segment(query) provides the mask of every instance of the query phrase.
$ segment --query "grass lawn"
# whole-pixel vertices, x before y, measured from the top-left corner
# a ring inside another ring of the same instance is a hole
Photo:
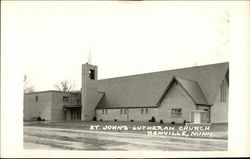
[[[124,126],[128,127],[128,130],[107,130],[105,131],[119,132],[136,133],[140,133],[144,134],[148,132],[145,130],[139,130],[133,131],[132,129],[133,127],[142,126],[150,127],[154,126],[169,127],[174,127],[174,130],[178,130],[180,126],[185,126],[182,124],[173,124],[175,125],[169,124],[163,124],[156,122],[129,122],[115,121],[117,122],[111,121],[64,121],[60,121],[50,122],[46,121],[44,122],[24,122],[24,126],[28,126],[56,128],[69,129],[86,130],[90,130],[91,125],[92,126],[96,126],[97,125],[101,127],[105,127],[105,125],[112,126]],[[226,139],[228,138],[228,125],[226,124],[212,124],[209,131],[214,133],[212,134],[214,134],[213,138],[217,138]]]

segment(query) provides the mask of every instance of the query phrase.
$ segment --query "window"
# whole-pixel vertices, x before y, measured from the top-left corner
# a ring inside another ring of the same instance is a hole
[[[63,101],[68,101],[69,97],[67,96],[63,96]]]
[[[227,94],[227,87],[226,82],[227,81],[223,80],[221,86],[220,87],[220,91],[221,89],[220,94],[221,102],[226,102],[227,100],[227,96],[226,98]]]
[[[107,114],[108,112],[108,110],[106,109],[102,109],[102,114]]]
[[[120,109],[120,114],[126,114],[126,109]]]
[[[38,96],[35,96],[35,101],[38,102]]]
[[[146,108],[146,114],[148,114],[148,108]]]
[[[182,115],[182,109],[178,108],[179,109],[174,108],[176,109],[172,109],[171,112],[171,117],[174,118],[180,118]]]
[[[204,111],[208,111],[208,109],[203,109]]]
[[[144,109],[142,107],[141,112],[142,115],[144,113]]]
[[[89,78],[93,80],[95,79],[95,70],[90,69],[89,72]]]

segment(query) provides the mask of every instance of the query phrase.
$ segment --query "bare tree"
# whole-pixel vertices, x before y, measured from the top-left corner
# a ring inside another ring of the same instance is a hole
[[[30,85],[30,82],[27,75],[24,75],[24,77],[23,84],[24,82],[23,88],[23,92],[26,93],[34,92],[34,87]]]
[[[72,82],[65,80],[66,81],[62,81],[58,84],[55,84],[54,86],[57,90],[65,92],[69,92],[74,88],[74,84],[72,84]]]

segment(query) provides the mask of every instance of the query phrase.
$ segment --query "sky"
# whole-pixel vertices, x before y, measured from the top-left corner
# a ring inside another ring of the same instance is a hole
[[[20,60],[23,73],[27,75],[29,80],[30,85],[34,86],[35,91],[42,91],[55,89],[54,85],[64,80],[68,80],[75,86],[74,90],[81,89],[81,64],[86,63],[91,55],[91,63],[98,66],[98,78],[102,79],[137,74],[167,70],[171,69],[195,66],[228,61],[228,51],[225,49],[227,44],[223,44],[228,35],[228,29],[231,24],[225,21],[228,11],[227,5],[222,3],[202,2],[167,2],[161,1],[153,2],[149,1],[125,2],[112,1],[104,2],[97,1],[93,2],[81,1],[69,2],[71,1],[31,1],[13,2],[4,2],[2,12],[4,27],[3,25],[4,35],[6,39],[5,51],[17,55],[15,60]]]

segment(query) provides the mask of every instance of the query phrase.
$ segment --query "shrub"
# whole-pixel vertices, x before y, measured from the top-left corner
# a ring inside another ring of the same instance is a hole
[[[40,116],[38,116],[37,119],[37,121],[41,121],[42,120]]]
[[[184,126],[187,122],[185,119],[183,122]]]
[[[173,121],[170,123],[174,125],[176,123]]]
[[[117,119],[114,119],[114,121],[117,121]]]
[[[95,117],[93,117],[93,121],[97,121],[97,118]]]
[[[161,118],[160,123],[163,124],[163,120]]]
[[[101,118],[100,121],[103,121]]]
[[[154,116],[148,121],[151,122],[155,122],[155,117]]]
[[[129,121],[134,122],[134,120],[131,120]]]

